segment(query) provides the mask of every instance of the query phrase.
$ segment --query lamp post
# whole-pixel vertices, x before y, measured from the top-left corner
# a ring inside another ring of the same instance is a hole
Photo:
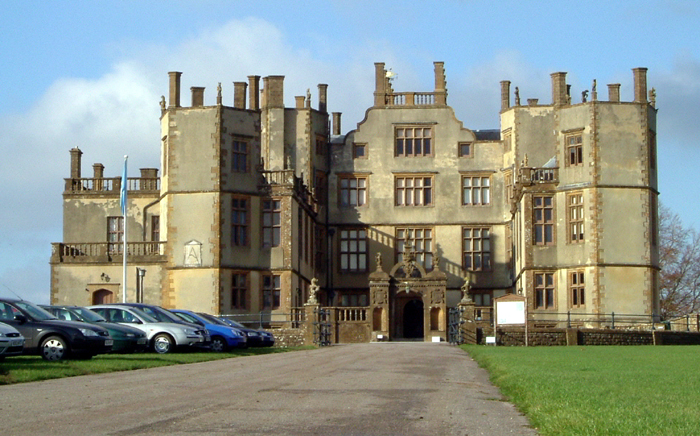
[[[137,294],[136,299],[138,303],[143,303],[143,288],[144,278],[146,273],[146,269],[140,268],[137,267],[137,275],[138,279],[137,286]]]

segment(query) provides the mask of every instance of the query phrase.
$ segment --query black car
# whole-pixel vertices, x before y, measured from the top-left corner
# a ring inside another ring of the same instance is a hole
[[[146,333],[141,330],[136,328],[115,323],[107,322],[104,317],[89,309],[77,306],[51,306],[39,305],[43,308],[61,320],[84,322],[98,325],[103,328],[107,329],[114,342],[112,350],[113,353],[131,353],[145,351],[147,350],[149,343]]]
[[[159,306],[142,303],[113,303],[117,305],[137,308],[154,318],[160,322],[176,323],[190,327],[194,329],[204,337],[204,342],[197,346],[207,348],[211,345],[211,335],[206,329],[199,325],[187,322],[173,313]]]
[[[54,361],[61,360],[70,356],[78,358],[90,358],[94,355],[111,352],[113,341],[107,330],[99,326],[78,322],[60,320],[40,307],[28,301],[2,298],[0,302],[0,321],[12,326],[18,330],[25,338],[24,354],[40,354],[45,360]]]

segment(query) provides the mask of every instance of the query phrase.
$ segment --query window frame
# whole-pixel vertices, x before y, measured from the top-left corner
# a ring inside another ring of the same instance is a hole
[[[409,239],[412,243],[412,250],[415,255],[415,261],[421,264],[426,271],[432,271],[434,259],[433,251],[434,243],[434,227],[410,227],[402,226],[395,228],[395,255],[396,263],[402,262],[405,245]],[[417,239],[422,241],[419,248],[416,242]],[[406,236],[400,236],[400,232],[406,232]],[[415,236],[418,232],[422,236]]]
[[[234,173],[248,173],[249,169],[248,161],[249,151],[249,140],[237,137],[233,137],[231,147],[231,171]],[[239,149],[240,144],[244,146],[244,150]]]
[[[430,157],[434,156],[434,130],[432,124],[421,124],[419,125],[398,125],[394,127],[394,153],[395,157]],[[420,152],[414,152],[419,144]],[[413,134],[410,136],[406,135],[409,131]],[[420,135],[415,134],[420,128]],[[425,136],[426,130],[430,135]],[[426,146],[429,150],[426,152]],[[411,151],[409,152],[409,147]]]
[[[457,147],[458,157],[463,158],[471,158],[473,157],[473,153],[474,143],[470,142],[463,141],[458,143]],[[468,147],[467,148],[466,154],[464,151],[464,147]]]
[[[492,271],[492,260],[491,227],[485,226],[462,226],[462,268],[469,271]],[[477,231],[479,236],[474,236]],[[476,267],[477,259],[479,265]],[[466,236],[469,231],[469,237]],[[469,255],[469,263],[467,260]],[[487,234],[484,236],[484,231]]]
[[[262,300],[261,305],[262,309],[267,309],[274,310],[279,309],[281,302],[281,275],[272,273],[263,275],[261,296]]]
[[[339,258],[339,268],[342,273],[363,273],[368,271],[369,265],[369,243],[368,232],[366,228],[348,228],[346,229],[339,229],[339,244],[338,248]],[[354,259],[356,267],[352,268],[353,260]]]
[[[567,167],[574,167],[583,166],[583,130],[579,130],[577,131],[565,133],[565,161]]]
[[[124,216],[107,216],[107,234],[108,252],[114,254],[123,254],[124,232]],[[116,223],[116,229],[113,229],[113,223]]]
[[[557,305],[556,284],[556,274],[552,271],[538,271],[534,273],[533,280],[533,292],[534,296],[533,301],[533,310],[556,310]],[[548,278],[551,279],[551,283],[548,283]],[[538,279],[543,278],[541,282]]]
[[[160,215],[151,215],[151,242],[160,242]]]
[[[367,147],[367,143],[353,143],[352,146],[352,155],[353,159],[366,159],[368,158],[367,153],[368,149]],[[361,153],[360,155],[360,151],[361,149]]]
[[[461,200],[462,206],[491,206],[491,175],[482,173],[465,173],[461,175]],[[479,180],[479,186],[474,185],[474,180]],[[466,180],[470,180],[470,186],[465,186]],[[471,201],[467,203],[467,192],[469,192],[469,197]],[[475,197],[479,197],[480,202],[474,202]],[[483,185],[484,181],[486,181],[487,185]],[[479,193],[475,196],[475,192]]]
[[[231,309],[248,310],[248,288],[249,284],[248,277],[248,273],[244,272],[233,272],[231,276],[231,281],[230,294],[231,298],[230,305]],[[239,280],[242,279],[242,284]]]
[[[570,308],[585,308],[586,305],[585,300],[586,295],[585,288],[585,270],[573,270],[568,272],[568,283],[570,303]]]
[[[554,195],[533,195],[532,200],[532,229],[533,245],[540,246],[553,246],[556,242],[556,228],[554,224],[556,223]],[[537,199],[542,199],[542,206],[538,208],[537,203]],[[538,211],[541,211],[542,218],[538,220]],[[550,211],[550,219],[547,219],[547,211]],[[540,233],[542,236],[542,240],[537,240]],[[550,200],[550,204],[548,207],[545,201]],[[551,240],[547,240],[548,230]]]
[[[568,243],[575,244],[583,243],[585,239],[584,205],[583,192],[573,192],[566,195],[567,207],[567,239]]]
[[[434,175],[428,174],[394,174],[394,196],[395,200],[394,205],[398,207],[432,207],[434,203],[433,195],[434,185]],[[416,186],[416,180],[420,180],[422,186]],[[411,187],[406,184],[407,180],[411,181]],[[399,186],[399,181],[403,181],[403,186]],[[426,181],[430,182],[426,187]],[[420,201],[415,200],[420,197]],[[428,200],[426,203],[426,196]]]
[[[508,152],[512,150],[512,130],[513,129],[509,128],[502,132],[504,151]]]
[[[267,198],[262,200],[261,208],[262,210],[261,218],[262,222],[262,236],[261,240],[262,246],[267,248],[272,247],[277,247],[281,245],[282,209],[282,201],[278,198]],[[267,206],[271,203],[271,207]]]
[[[338,174],[338,206],[343,208],[362,207],[367,207],[369,190],[369,176],[362,174]],[[351,186],[354,181],[355,186]],[[348,186],[343,185],[347,182]],[[360,186],[361,182],[364,186]],[[354,203],[353,200],[353,193],[354,195]]]
[[[231,242],[232,246],[241,247],[245,247],[249,246],[249,222],[250,212],[249,208],[250,204],[250,199],[246,197],[232,197],[231,202]],[[242,216],[244,222],[240,222],[240,218]],[[239,202],[245,202],[242,207]]]

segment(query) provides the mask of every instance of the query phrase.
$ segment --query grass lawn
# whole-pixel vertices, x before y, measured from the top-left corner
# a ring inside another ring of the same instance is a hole
[[[100,355],[88,360],[67,360],[56,362],[48,362],[37,356],[27,356],[9,357],[0,362],[0,385],[36,381],[80,375],[84,375],[149,368],[179,364],[193,363],[244,356],[275,353],[305,349],[311,349],[316,347],[304,347],[274,348],[252,348],[221,353],[209,352],[193,352],[160,354],[152,353],[122,354],[110,354]]]
[[[512,347],[462,346],[472,358],[489,371],[492,382],[500,388],[502,393],[522,411],[541,435],[681,435],[700,434],[700,346],[636,346]]]

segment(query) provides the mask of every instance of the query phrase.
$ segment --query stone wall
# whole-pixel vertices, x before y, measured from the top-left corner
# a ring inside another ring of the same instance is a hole
[[[528,333],[528,346],[585,345],[700,345],[700,332],[679,332],[664,330],[643,330],[597,329],[543,329],[529,328]],[[510,327],[508,328],[499,328],[496,336],[498,345],[509,346],[525,346],[525,335],[524,328]],[[494,336],[493,327],[489,328],[478,328],[477,333],[477,344],[486,345],[486,336]]]
[[[653,331],[637,331],[623,330],[601,329],[587,329],[578,331],[578,345],[653,345]]]
[[[365,343],[370,342],[370,338],[371,328],[369,322],[339,322],[336,324],[337,328],[336,343]]]
[[[267,330],[275,336],[275,347],[285,348],[290,347],[294,347],[306,345],[305,342],[305,328],[276,328]]]
[[[548,346],[567,345],[566,334],[565,329],[528,329],[528,346]],[[525,345],[525,333],[524,329],[517,329],[510,328],[506,329],[498,329],[497,340],[498,345],[514,346],[517,345]]]

